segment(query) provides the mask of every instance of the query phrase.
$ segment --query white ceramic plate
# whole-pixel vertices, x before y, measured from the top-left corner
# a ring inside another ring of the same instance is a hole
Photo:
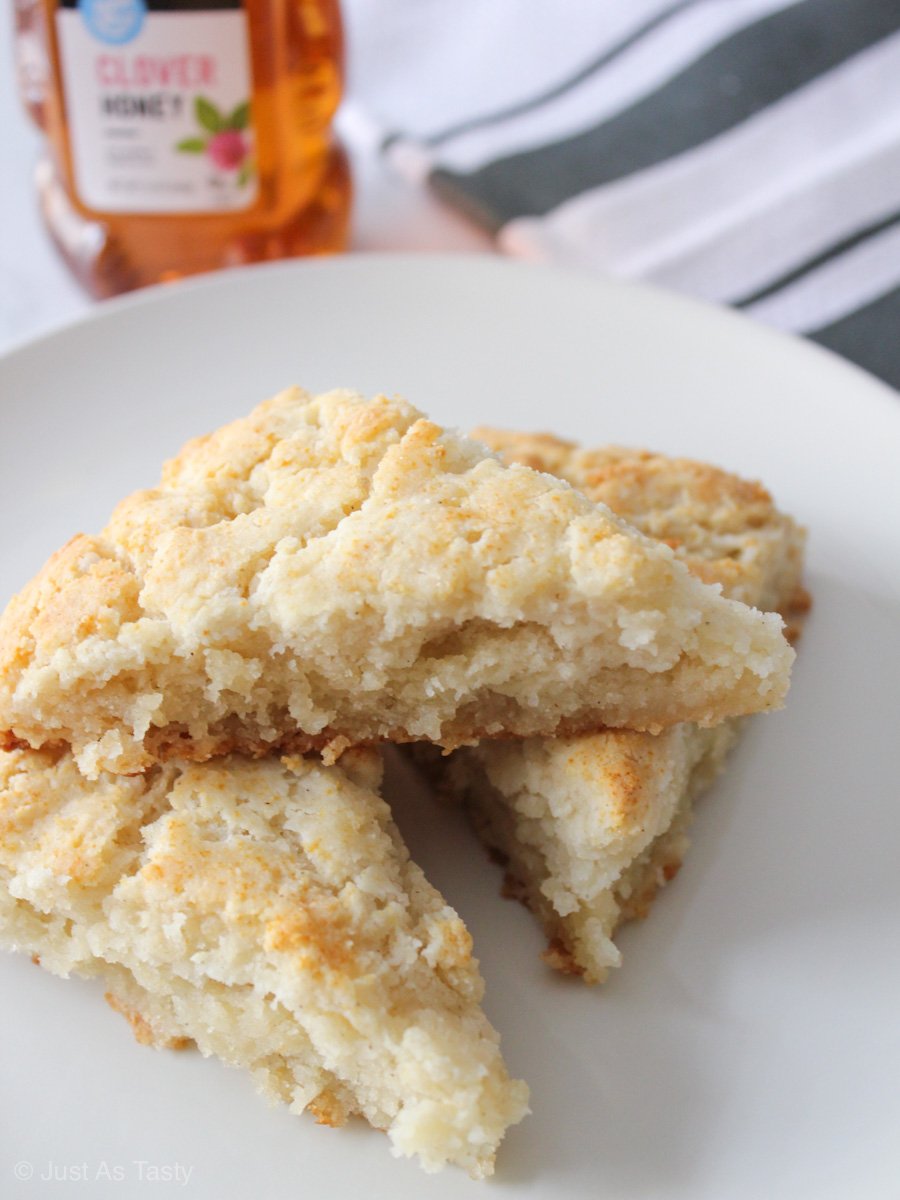
[[[816,596],[786,712],[754,722],[721,782],[700,808],[687,865],[646,922],[623,933],[624,967],[600,990],[553,977],[537,958],[542,939],[527,912],[498,898],[499,877],[462,825],[399,780],[392,791],[414,855],[468,922],[488,982],[486,1009],[501,1032],[510,1067],[533,1086],[533,1115],[508,1135],[493,1184],[475,1184],[453,1169],[435,1178],[389,1156],[386,1139],[358,1124],[336,1133],[262,1103],[247,1077],[191,1053],[152,1052],[137,1045],[91,983],[59,981],[20,957],[0,959],[0,1196],[171,1196],[223,1200],[337,1197],[395,1200],[478,1196],[786,1200],[900,1197],[900,836],[898,675],[900,660],[900,401],[885,387],[834,358],[726,314],[657,293],[489,259],[356,258],[242,271],[104,307],[93,317],[0,360],[0,603],[76,530],[97,530],[122,494],[155,481],[160,462],[187,438],[240,414],[287,382],[401,392],[441,421],[465,428],[479,422],[559,432],[592,443],[618,441],[705,458],[766,481],[782,505],[810,526],[809,581]]]

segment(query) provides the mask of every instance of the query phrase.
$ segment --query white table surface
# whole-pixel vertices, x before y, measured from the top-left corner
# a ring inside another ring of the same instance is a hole
[[[11,2],[0,3],[0,174],[0,352],[33,335],[58,326],[88,311],[95,304],[69,275],[43,229],[33,193],[32,175],[41,140],[22,111],[15,88],[11,30]],[[351,149],[356,190],[352,240],[353,250],[492,252],[490,239],[423,191],[389,173],[372,154]]]

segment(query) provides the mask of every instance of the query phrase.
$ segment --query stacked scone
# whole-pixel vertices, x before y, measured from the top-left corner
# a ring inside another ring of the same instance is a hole
[[[798,598],[801,536],[761,490],[704,467],[622,452],[581,453],[563,443],[482,433],[480,443],[442,431],[405,402],[337,391],[315,398],[294,388],[185,450],[165,467],[160,487],[125,499],[100,536],[76,536],[9,605],[0,625],[0,935],[60,974],[98,975],[142,1042],[198,1047],[251,1070],[263,1090],[331,1125],[359,1113],[430,1170],[453,1161],[477,1176],[489,1174],[504,1130],[527,1112],[527,1087],[509,1076],[480,1003],[483,985],[464,924],[412,862],[381,796],[379,742],[415,743],[444,788],[461,797],[548,929],[555,962],[595,980],[617,959],[610,936],[619,918],[640,910],[680,857],[690,797],[720,763],[738,717],[782,705],[793,656],[777,613]]]
[[[481,742],[445,758],[432,747],[417,747],[416,757],[442,792],[463,803],[484,843],[507,867],[505,893],[522,899],[536,913],[549,937],[545,960],[561,971],[599,982],[622,958],[611,937],[622,919],[646,915],[658,889],[678,872],[685,850],[693,800],[718,774],[741,729],[742,718],[730,718],[712,727],[677,722],[657,735],[628,729],[607,729],[579,736]],[[802,584],[804,531],[789,517],[778,511],[766,489],[703,463],[614,447],[586,450],[546,435],[523,435],[484,428],[473,434],[509,462],[519,462],[566,479],[594,501],[604,503],[642,532],[669,545],[696,577],[721,587],[723,595],[783,616],[789,639],[797,637],[810,600]]]

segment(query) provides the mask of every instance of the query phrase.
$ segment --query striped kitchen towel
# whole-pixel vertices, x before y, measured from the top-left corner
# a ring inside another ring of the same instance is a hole
[[[649,281],[738,308],[777,327],[807,334],[900,386],[900,0],[453,0],[345,0],[351,58],[351,104],[343,122],[349,138],[368,138],[397,170],[422,182],[495,235],[500,249],[522,258],[593,266],[610,275]]]

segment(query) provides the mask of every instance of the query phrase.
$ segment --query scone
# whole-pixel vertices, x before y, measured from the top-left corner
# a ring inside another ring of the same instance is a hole
[[[681,722],[657,735],[614,729],[583,737],[482,743],[444,758],[424,747],[416,756],[441,789],[465,804],[484,842],[508,867],[506,891],[525,900],[542,922],[550,942],[545,958],[554,966],[596,982],[621,961],[612,934],[623,919],[646,913],[658,888],[676,874],[687,846],[686,832],[693,799],[717,775],[741,723],[733,719],[711,730]],[[665,541],[698,577],[721,585],[725,594],[784,614],[794,633],[809,601],[801,586],[804,531],[778,511],[764,488],[698,462],[615,448],[588,451],[546,435],[529,436],[483,429],[474,434],[509,460],[556,473],[612,509],[649,536]]]
[[[650,541],[567,484],[520,465],[505,466],[484,447],[438,428],[405,402],[338,391],[314,398],[294,388],[212,435],[192,442],[165,468],[159,489],[137,493],[119,506],[101,536],[74,538],[9,606],[0,623],[0,741],[4,746],[70,744],[84,773],[135,772],[172,757],[200,760],[233,750],[261,754],[277,746],[295,751],[387,740],[466,744],[482,737],[574,733],[606,725],[655,730],[688,718],[709,726],[731,715],[781,706],[793,655],[779,620],[726,599],[691,576],[669,548]]]
[[[0,754],[0,942],[38,957],[51,972],[102,977],[112,1005],[128,1017],[139,1040],[164,1047],[194,1041],[203,1053],[250,1070],[261,1090],[299,1112],[308,1108],[323,1124],[338,1125],[357,1112],[388,1134],[395,1155],[417,1155],[428,1171],[455,1162],[477,1177],[489,1174],[504,1130],[527,1112],[527,1087],[507,1075],[495,1033],[478,1005],[484,987],[464,924],[412,862],[377,790],[382,765],[374,750],[349,751],[337,767],[309,758],[219,761],[204,765],[171,762],[137,778],[107,775],[85,781],[69,752],[19,750]]]

